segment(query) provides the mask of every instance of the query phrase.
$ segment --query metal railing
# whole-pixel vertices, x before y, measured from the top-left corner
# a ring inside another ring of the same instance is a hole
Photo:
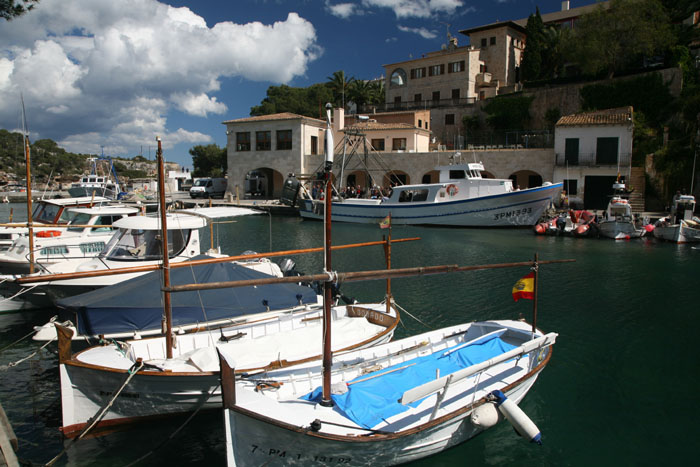
[[[367,104],[358,107],[358,113],[385,112],[404,110],[420,110],[444,107],[453,107],[473,105],[477,102],[477,98],[474,97],[470,98],[451,98],[435,100],[429,99],[418,101],[394,102],[379,104]]]
[[[626,167],[630,165],[631,161],[631,153],[622,153],[616,156],[606,155],[595,153],[580,153],[576,156],[567,156],[563,153],[557,153],[555,162],[556,166],[564,167],[565,166],[618,166]]]

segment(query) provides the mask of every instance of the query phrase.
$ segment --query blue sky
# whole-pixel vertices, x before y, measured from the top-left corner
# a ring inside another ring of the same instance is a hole
[[[34,10],[21,18],[0,25],[0,128],[15,130],[21,128],[20,93],[24,98],[31,140],[50,138],[72,152],[97,153],[130,157],[140,153],[153,158],[156,134],[163,138],[166,159],[191,167],[190,147],[200,144],[226,145],[225,127],[220,122],[248,116],[251,107],[260,103],[269,86],[283,84],[303,87],[326,80],[334,71],[344,70],[347,75],[366,80],[384,75],[382,65],[402,61],[439,48],[446,40],[447,27],[463,46],[469,41],[457,31],[494,22],[528,17],[538,5],[542,14],[561,10],[561,0],[149,0],[41,0]],[[591,4],[594,0],[570,1],[571,8]]]

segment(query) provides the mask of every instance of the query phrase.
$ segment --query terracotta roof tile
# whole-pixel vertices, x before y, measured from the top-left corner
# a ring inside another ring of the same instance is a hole
[[[615,125],[628,124],[632,122],[633,114],[633,109],[631,106],[623,107],[569,115],[561,117],[556,124],[556,126],[579,126],[602,125]]]
[[[324,123],[322,120],[317,119],[293,113],[287,112],[280,113],[267,115],[256,116],[224,121],[223,124],[230,123],[255,122],[262,121],[285,120],[289,120],[304,119]]]

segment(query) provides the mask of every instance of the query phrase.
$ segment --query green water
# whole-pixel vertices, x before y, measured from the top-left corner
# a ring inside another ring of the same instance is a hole
[[[474,230],[419,227],[394,227],[393,238],[421,236],[421,241],[393,246],[393,267],[448,264],[467,265],[530,260],[537,251],[541,259],[575,259],[576,263],[541,266],[538,326],[559,333],[552,360],[521,405],[543,433],[544,446],[530,445],[516,435],[506,422],[465,444],[414,465],[647,465],[691,463],[694,458],[700,408],[690,391],[700,380],[694,349],[699,320],[700,250],[688,245],[661,244],[651,239],[622,242],[534,236],[530,230]],[[515,281],[528,272],[526,268],[482,271],[392,280],[392,289],[398,304],[433,329],[475,319],[531,317],[532,301],[513,302],[510,292]],[[58,431],[60,421],[58,373],[55,355],[44,352],[41,357],[0,373],[0,399],[20,439],[19,458],[36,463],[46,463],[65,446]],[[262,251],[315,247],[322,244],[322,224],[297,219],[256,216],[218,227],[215,237],[225,253],[235,254],[247,249]],[[125,465],[163,443],[186,418],[182,417],[133,427],[130,431],[82,441],[71,447],[62,462],[72,465]],[[223,464],[225,460],[222,415],[216,412],[200,413],[185,427],[142,465]],[[384,262],[381,246],[333,252],[334,270],[347,271],[383,268]],[[0,348],[30,332],[31,326],[47,320],[50,310],[39,313],[0,316]],[[375,226],[339,224],[333,227],[334,244],[379,240],[386,232]],[[344,284],[341,291],[362,301],[382,299],[384,281]],[[0,366],[30,354],[38,345],[28,340],[0,354]],[[322,260],[321,254],[294,257],[301,271],[319,272]],[[423,331],[424,326],[405,314],[397,338]],[[0,207],[0,220],[7,219],[7,205]],[[21,208],[14,204],[16,220]]]

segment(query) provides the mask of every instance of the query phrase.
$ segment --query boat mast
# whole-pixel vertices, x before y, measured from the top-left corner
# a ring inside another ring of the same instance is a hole
[[[162,269],[163,273],[163,286],[165,290],[163,292],[163,299],[165,322],[166,358],[171,359],[173,355],[172,351],[173,347],[172,320],[171,295],[167,290],[170,286],[170,271],[168,245],[168,241],[165,196],[164,165],[162,155],[162,147],[160,137],[156,137],[157,143],[157,150],[156,155],[158,170],[158,181],[161,229],[161,247],[163,259]]]
[[[333,406],[330,393],[331,381],[332,351],[331,352],[332,292],[331,237],[331,212],[333,149],[333,138],[331,128],[331,103],[326,104],[327,127],[325,131],[325,169],[324,222],[325,232],[324,239],[325,253],[324,269],[328,276],[324,284],[323,332],[322,395],[321,406]]]
[[[29,244],[29,274],[34,274],[34,268],[35,258],[34,255],[34,237],[32,211],[31,171],[30,164],[30,149],[28,131],[26,124],[26,117],[23,96],[21,97],[24,135],[24,147],[26,171],[26,191],[27,213],[28,240]]]

